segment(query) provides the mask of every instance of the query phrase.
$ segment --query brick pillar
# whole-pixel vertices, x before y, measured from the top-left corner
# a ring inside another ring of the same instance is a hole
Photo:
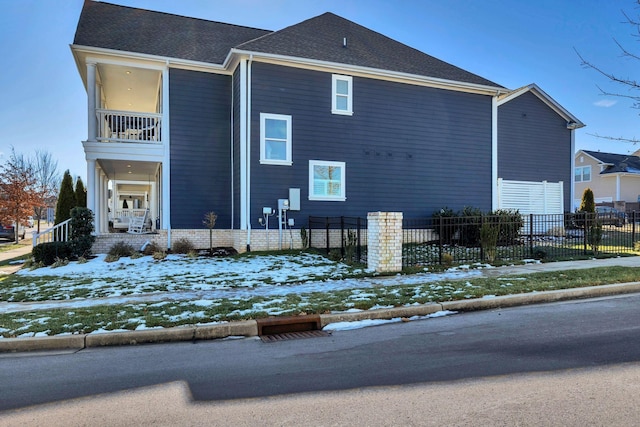
[[[368,221],[368,248],[367,256],[368,268],[380,272],[398,272],[402,270],[402,224],[403,216],[402,212],[370,212],[367,217]]]

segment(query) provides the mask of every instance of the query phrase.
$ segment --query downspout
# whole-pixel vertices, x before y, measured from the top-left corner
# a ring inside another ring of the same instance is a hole
[[[251,86],[251,75],[253,55],[251,54],[248,61],[247,68],[247,86],[246,97],[247,95],[246,103],[247,107],[246,134],[246,159],[247,163],[246,168],[246,204],[247,238],[246,248],[247,252],[250,252],[251,237],[251,230],[250,205],[251,197],[250,192],[251,184],[250,186],[251,154]]]
[[[575,204],[575,175],[574,170],[575,172],[575,129],[570,129],[571,158],[570,163],[571,170],[570,177],[570,212],[573,212],[575,209],[574,202]]]
[[[167,249],[171,249],[171,193],[170,174],[171,166],[170,145],[169,94],[170,90],[169,85],[169,61],[166,61],[165,67],[163,71],[162,79],[163,83],[162,104],[162,118],[161,137],[164,148],[164,157],[161,169],[162,175],[162,208],[161,225],[167,228]]]
[[[234,185],[234,118],[234,77],[232,73],[231,89],[230,124],[230,157],[231,161],[230,172],[230,179],[231,187],[230,191],[231,207],[231,220],[230,229],[233,230],[234,228],[234,214],[235,210]]]
[[[499,209],[498,192],[498,100],[499,92],[496,95],[492,97],[492,120],[491,143],[491,180],[492,198],[491,203],[492,207],[492,211]]]

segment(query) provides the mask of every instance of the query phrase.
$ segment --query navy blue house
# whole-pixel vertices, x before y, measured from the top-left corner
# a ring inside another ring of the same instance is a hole
[[[88,136],[83,145],[87,160],[88,207],[94,211],[99,235],[125,228],[129,217],[144,214],[151,228],[167,238],[167,247],[176,236],[194,236],[203,231],[203,215],[211,210],[217,212],[216,237],[241,250],[255,242],[265,208],[277,208],[279,199],[288,199],[296,228],[307,226],[308,216],[364,216],[371,211],[401,211],[406,219],[424,217],[445,206],[457,210],[469,205],[486,211],[512,207],[524,213],[560,213],[572,206],[574,130],[584,125],[534,84],[512,91],[329,12],[275,32],[98,2],[85,1],[71,48],[88,95]]]

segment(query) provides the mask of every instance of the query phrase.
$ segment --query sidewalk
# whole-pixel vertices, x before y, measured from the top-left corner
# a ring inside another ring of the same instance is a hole
[[[185,326],[170,328],[124,332],[99,333],[33,338],[20,338],[0,339],[0,353],[60,349],[80,349],[91,347],[110,345],[128,345],[144,343],[199,340],[222,338],[230,336],[256,336],[258,332],[256,320],[243,321],[199,326]],[[414,316],[425,316],[442,311],[466,311],[491,309],[521,305],[640,292],[640,282],[511,295],[498,297],[427,304],[416,306],[343,313],[336,313],[320,315],[322,327],[330,323],[377,319],[408,318]],[[528,274],[539,272],[558,271],[616,266],[633,267],[640,267],[640,257],[620,257],[615,258],[516,265],[481,269],[477,270],[480,275],[487,277],[495,277]],[[4,303],[4,305],[30,306],[26,309],[41,309],[47,306],[65,305],[64,301],[44,301],[31,303]],[[31,245],[25,245],[0,254],[0,260],[10,259],[31,252]],[[17,271],[21,266],[0,267],[0,276],[10,270]],[[356,280],[385,282],[389,277],[357,279]],[[148,295],[118,297],[125,299],[149,299]]]
[[[8,250],[0,252],[0,262],[19,257],[29,254],[32,250],[32,246],[30,238],[20,241],[20,244],[15,244],[11,243],[8,245],[15,246]],[[21,268],[21,264],[11,264],[13,265],[0,266],[0,276],[5,275],[11,274],[17,271]]]

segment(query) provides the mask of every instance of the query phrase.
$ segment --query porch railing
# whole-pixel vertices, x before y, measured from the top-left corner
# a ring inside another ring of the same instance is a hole
[[[59,241],[68,241],[70,237],[71,226],[70,225],[70,219],[69,219],[39,233],[36,231],[33,232],[32,246],[34,247],[41,243]]]
[[[97,121],[98,140],[104,142],[125,142],[148,143],[157,143],[161,142],[161,119],[162,115],[157,113],[148,113],[114,110],[100,109],[96,109]]]

